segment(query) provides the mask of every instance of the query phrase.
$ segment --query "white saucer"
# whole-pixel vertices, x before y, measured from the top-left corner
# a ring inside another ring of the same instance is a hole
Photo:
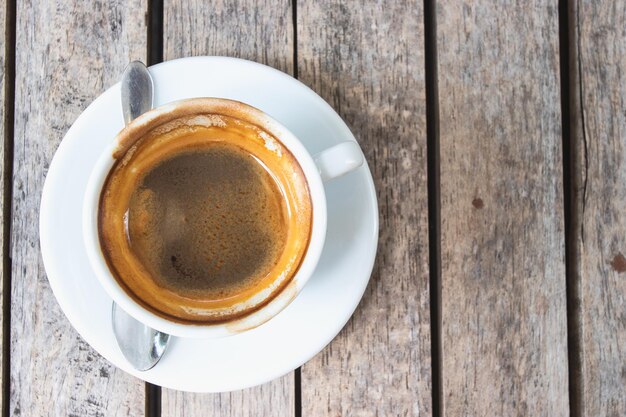
[[[123,126],[119,85],[115,85],[99,97],[80,115],[61,143],[50,166],[42,196],[40,222],[41,250],[50,285],[63,311],[81,336],[97,351],[116,366],[137,377],[152,383],[174,389],[199,392],[218,392],[240,389],[260,384],[281,376],[300,366],[320,351],[336,336],[355,310],[367,285],[373,266],[377,244],[378,224],[378,209],[372,177],[366,165],[343,177],[326,184],[328,207],[328,233],[323,253],[316,271],[301,294],[280,314],[259,328],[227,338],[202,340],[175,338],[159,365],[147,372],[137,372],[124,359],[115,342],[110,319],[111,300],[97,281],[88,262],[81,234],[82,199],[90,170],[105,146]],[[211,96],[239,100],[259,108],[277,119],[293,132],[313,154],[342,141],[355,139],[346,125],[328,104],[303,84],[283,73],[266,66],[243,60],[221,57],[195,57],[166,62],[149,68],[155,80],[155,106],[188,97]]]

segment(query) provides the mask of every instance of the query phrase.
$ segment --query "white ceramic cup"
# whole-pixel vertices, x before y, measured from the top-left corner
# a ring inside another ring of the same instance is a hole
[[[341,143],[312,156],[292,133],[280,123],[256,108],[235,101],[218,98],[197,98],[178,101],[158,107],[138,117],[125,128],[150,130],[175,118],[169,116],[182,106],[203,108],[202,113],[211,113],[211,108],[219,108],[222,113],[231,106],[236,107],[236,117],[244,117],[273,135],[291,152],[302,168],[309,187],[313,216],[309,245],[299,268],[287,286],[289,290],[284,289],[264,306],[243,317],[222,323],[210,324],[187,324],[168,320],[149,311],[134,300],[119,284],[108,267],[100,246],[97,219],[101,191],[108,174],[115,162],[113,154],[119,148],[118,137],[112,138],[110,146],[104,151],[94,167],[88,182],[83,204],[83,235],[90,263],[99,281],[114,302],[137,320],[157,330],[179,337],[219,337],[231,335],[257,327],[278,314],[299,294],[313,273],[321,254],[326,234],[327,212],[326,200],[323,182],[336,178],[360,167],[365,159],[357,143],[352,140]]]

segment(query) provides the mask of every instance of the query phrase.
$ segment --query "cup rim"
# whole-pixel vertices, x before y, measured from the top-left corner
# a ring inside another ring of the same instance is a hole
[[[124,129],[134,129],[137,135],[143,130],[147,132],[160,124],[179,117],[180,110],[201,109],[206,113],[219,109],[223,111],[235,110],[239,117],[243,115],[276,137],[293,155],[301,167],[309,187],[309,192],[312,204],[312,220],[309,244],[299,268],[290,281],[274,298],[258,309],[242,317],[219,323],[183,323],[169,320],[154,313],[142,306],[126,293],[110,271],[100,247],[97,222],[100,194],[106,178],[115,162],[114,154],[120,149],[117,137],[112,139],[110,145],[103,151],[90,173],[83,202],[83,239],[87,250],[88,258],[98,280],[108,294],[118,306],[139,321],[155,329],[175,336],[197,338],[223,337],[243,332],[259,326],[274,317],[295,299],[312,275],[320,258],[326,235],[327,217],[326,199],[322,179],[312,157],[298,138],[283,125],[264,112],[245,103],[229,99],[212,97],[201,97],[175,101],[157,107],[143,114],[127,125]],[[188,114],[195,114],[192,110]]]

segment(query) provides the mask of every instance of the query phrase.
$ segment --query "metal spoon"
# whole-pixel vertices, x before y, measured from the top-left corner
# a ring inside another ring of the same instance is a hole
[[[153,329],[135,319],[113,302],[112,315],[113,330],[119,347],[125,357],[137,370],[144,371],[148,370],[155,366],[161,358],[167,347],[171,336]],[[145,65],[139,61],[134,61],[127,66],[122,76],[121,87],[122,108],[125,123],[127,124],[145,112],[151,109],[153,104],[153,81]]]

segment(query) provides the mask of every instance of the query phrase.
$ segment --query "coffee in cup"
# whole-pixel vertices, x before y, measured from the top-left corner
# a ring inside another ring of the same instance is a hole
[[[247,315],[268,303],[282,291],[297,271],[307,251],[313,218],[311,197],[305,175],[297,160],[278,138],[255,121],[243,104],[235,102],[199,102],[166,113],[166,118],[123,130],[118,136],[114,163],[101,190],[97,218],[100,247],[109,269],[117,282],[134,301],[155,314],[171,321],[194,324],[209,324],[223,322]]]

